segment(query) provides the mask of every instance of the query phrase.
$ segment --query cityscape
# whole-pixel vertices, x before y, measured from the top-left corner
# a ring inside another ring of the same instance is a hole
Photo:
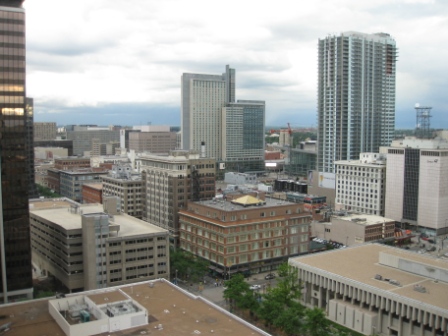
[[[407,3],[407,19],[401,20],[402,30],[389,22],[403,8],[394,4],[336,8],[322,0],[302,9],[313,17],[320,6],[336,9],[344,16],[354,14],[352,25],[335,34],[340,18],[315,30],[304,49],[300,67],[285,60],[296,53],[291,48],[279,53],[265,33],[270,29],[278,35],[278,47],[285,48],[290,39],[287,27],[296,14],[272,9],[272,18],[261,4],[257,17],[247,17],[243,34],[239,22],[232,28],[244,38],[254,38],[240,58],[224,54],[202,62],[212,45],[202,33],[192,42],[188,33],[207,26],[217,45],[228,46],[219,27],[211,27],[205,15],[193,25],[197,13],[186,20],[177,13],[166,19],[167,4],[143,3],[139,12],[136,3],[67,4],[67,24],[58,32],[47,31],[47,21],[36,27],[36,15],[46,6],[61,6],[49,0],[39,5],[25,0],[0,0],[1,109],[0,138],[0,335],[190,335],[194,334],[308,336],[409,335],[448,336],[448,125],[445,97],[432,79],[418,84],[414,78],[430,65],[408,64],[414,59],[403,31],[418,10],[436,26],[445,18],[430,16],[446,6],[440,3]],[[201,56],[176,43],[179,37],[188,43],[206,43]],[[378,9],[390,9],[384,27],[374,23]],[[260,31],[264,32],[266,47],[255,57]],[[315,81],[290,79],[298,68]],[[159,87],[144,74],[152,69],[156,78],[166,74]],[[139,53],[148,56],[148,62],[134,69]],[[115,59],[101,61],[104,49],[115,53]],[[183,52],[184,61],[179,63],[171,51]],[[186,15],[191,10],[172,0]],[[314,61],[307,55],[306,48],[314,51]],[[122,21],[121,30],[109,24]],[[129,65],[121,68],[123,54]],[[202,14],[212,9],[202,4]],[[115,75],[122,76],[118,88]],[[140,45],[153,47],[143,52]]]

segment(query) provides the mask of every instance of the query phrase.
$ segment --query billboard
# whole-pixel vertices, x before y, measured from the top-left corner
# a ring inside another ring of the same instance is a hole
[[[333,189],[335,189],[335,173],[327,173],[319,172],[319,179],[318,184],[319,182],[319,187]]]

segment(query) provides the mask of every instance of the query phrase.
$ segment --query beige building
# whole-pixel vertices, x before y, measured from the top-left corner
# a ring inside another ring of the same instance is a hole
[[[197,152],[179,150],[177,151],[171,151],[168,156],[144,154],[137,158],[137,164],[142,175],[143,184],[142,188],[143,192],[143,220],[144,220],[169,230],[172,244],[178,246],[179,230],[178,211],[186,207],[187,201],[211,200],[215,195],[215,181],[216,163],[215,159],[207,158],[201,158]]]
[[[57,147],[34,147],[34,158],[36,159],[47,160],[51,160],[55,158],[67,157],[68,155],[68,150],[67,148]]]
[[[385,218],[380,216],[363,214],[350,214],[342,212],[330,217],[330,222],[312,222],[312,235],[321,239],[338,243],[347,246],[359,245],[368,242],[372,242],[394,237],[395,227],[395,221],[391,219]]]
[[[70,200],[63,198],[59,199],[38,200],[30,202],[30,212],[32,259],[33,265],[45,275],[57,278],[70,292],[107,287],[169,276],[169,261],[168,232],[158,227],[125,214],[120,214],[117,200],[111,198],[104,200],[104,207],[97,204],[81,205]]]
[[[180,247],[185,250],[211,262],[211,270],[224,277],[237,272],[249,274],[272,270],[276,268],[290,256],[306,253],[309,251],[309,239],[311,216],[303,211],[303,205],[271,199],[261,199],[246,195],[229,201],[225,198],[198,202],[189,202],[187,209],[179,210],[180,232]]]
[[[302,301],[306,306],[324,309],[329,319],[365,335],[377,334],[382,335],[423,336],[446,335],[448,322],[448,261],[378,244],[367,244],[360,246],[304,256],[290,259],[288,263],[299,270],[299,277],[303,283]]]
[[[142,219],[142,214],[143,203],[142,190],[143,182],[140,174],[134,173],[129,165],[115,165],[107,176],[102,176],[103,194],[105,196],[116,196],[120,198],[121,212]]]
[[[336,210],[344,209],[374,215],[384,216],[386,184],[386,155],[377,153],[360,153],[359,160],[335,161],[336,179],[336,195],[335,206]]]
[[[150,152],[156,154],[167,154],[172,150],[176,149],[177,143],[177,136],[175,132],[129,132],[129,149],[138,152]]]
[[[57,129],[56,122],[34,122],[33,125],[33,131],[34,139],[35,141],[48,140],[52,140],[56,139],[57,135]]]

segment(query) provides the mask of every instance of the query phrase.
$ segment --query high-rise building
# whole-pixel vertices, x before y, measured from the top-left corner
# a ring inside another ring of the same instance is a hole
[[[4,302],[21,297],[32,297],[33,290],[32,281],[29,213],[28,205],[29,179],[28,143],[25,85],[26,70],[25,59],[26,50],[25,37],[25,12],[22,6],[23,0],[0,0],[0,21],[2,25],[0,32],[0,56],[2,63],[0,70],[0,77],[2,88],[0,92],[0,164],[1,168],[0,231],[0,263],[1,267],[0,290]]]
[[[221,120],[222,109],[226,103],[230,103],[235,101],[235,70],[226,65],[226,72],[221,75],[198,74],[184,73],[181,78],[181,123],[182,137],[181,144],[183,150],[193,150],[200,151],[202,142],[206,142],[206,157],[218,158],[220,154],[220,141],[222,133]]]
[[[264,136],[265,114],[265,102],[256,100],[241,100],[235,101],[235,70],[226,65],[226,72],[221,75],[198,74],[184,73],[181,79],[182,92],[181,105],[181,147],[185,150],[201,151],[205,157],[217,159],[218,170],[221,178],[226,171],[235,171],[256,173],[264,170]]]
[[[367,34],[355,32],[345,32],[338,36],[330,36],[319,40],[318,47],[318,155],[317,170],[322,173],[334,174],[335,170],[334,162],[338,160],[356,160],[361,152],[378,152],[380,146],[388,146],[393,139],[395,120],[395,93],[397,48],[394,40],[386,33]]]
[[[222,110],[222,148],[219,161],[225,164],[225,171],[259,173],[264,171],[264,136],[265,114],[265,101],[243,100],[239,100],[235,103],[227,103]]]

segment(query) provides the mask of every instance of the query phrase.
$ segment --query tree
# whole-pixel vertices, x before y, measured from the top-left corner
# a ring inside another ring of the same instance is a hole
[[[178,278],[188,279],[189,281],[196,282],[201,279],[206,275],[208,270],[209,262],[197,257],[191,253],[178,249],[170,249],[170,267],[172,276],[177,274]]]
[[[231,308],[248,309],[252,312],[251,313],[257,309],[259,304],[255,297],[253,292],[250,288],[249,284],[245,280],[243,274],[237,274],[232,276],[230,280],[226,281],[226,288],[223,295],[224,298],[229,301]]]
[[[309,336],[316,336],[325,335],[329,334],[330,329],[328,320],[326,318],[325,314],[323,310],[318,308],[314,308],[305,310],[304,329]]]

